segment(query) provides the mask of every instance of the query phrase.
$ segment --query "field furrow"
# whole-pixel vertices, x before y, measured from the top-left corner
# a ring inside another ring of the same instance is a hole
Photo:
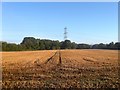
[[[2,61],[3,73],[2,75],[3,79],[3,83],[2,81],[3,88],[13,88],[17,87],[24,88],[46,88],[44,87],[51,88],[67,88],[71,87],[76,88],[119,88],[119,81],[120,79],[118,75],[119,66],[118,65],[118,51],[110,50],[57,50],[48,50],[50,51],[44,50],[46,51],[37,51],[17,52],[3,52]]]

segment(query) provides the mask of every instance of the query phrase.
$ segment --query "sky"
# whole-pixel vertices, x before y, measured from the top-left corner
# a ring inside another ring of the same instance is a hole
[[[67,31],[68,33],[67,35],[69,40],[73,41],[71,42],[82,43],[93,44],[100,43],[104,43],[117,42],[118,40],[118,3],[116,2],[75,2],[77,3],[69,2],[5,2],[3,3],[2,4],[2,41],[12,42],[17,43],[21,43],[24,37],[33,37],[41,39],[47,39],[63,41],[64,39],[64,27],[67,27]]]

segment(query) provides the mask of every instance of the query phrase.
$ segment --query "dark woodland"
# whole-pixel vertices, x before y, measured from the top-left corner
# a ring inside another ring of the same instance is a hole
[[[21,43],[20,44],[10,43],[4,42],[0,42],[1,43],[0,46],[2,49],[2,51],[25,51],[29,50],[27,51],[32,50],[50,50],[65,49],[105,49],[116,50],[120,50],[120,42],[115,42],[117,43],[111,42],[109,44],[105,44],[101,43],[92,45],[82,43],[80,44],[74,43],[76,42],[72,42],[69,40],[61,41],[61,42],[57,40],[55,41],[56,40],[41,39],[36,39],[33,37],[25,37]]]

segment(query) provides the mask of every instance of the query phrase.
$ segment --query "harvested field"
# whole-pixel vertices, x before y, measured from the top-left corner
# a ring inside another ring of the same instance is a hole
[[[118,62],[118,51],[116,50],[59,50],[45,50],[41,51],[35,51],[15,52],[2,52],[2,66],[3,70],[2,77],[3,80],[2,85],[3,88],[49,88],[71,88],[69,87],[76,88],[119,88],[119,81],[120,79],[118,75],[118,69],[119,71]]]

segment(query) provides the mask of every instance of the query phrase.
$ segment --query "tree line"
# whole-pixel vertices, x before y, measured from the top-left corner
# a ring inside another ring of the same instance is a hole
[[[117,43],[112,42],[108,44],[103,44],[103,43],[91,45],[87,44],[78,44],[74,42],[69,41],[71,40],[66,40],[61,42],[57,40],[56,41],[52,40],[44,39],[36,39],[33,37],[25,37],[21,43],[20,44],[10,43],[4,42],[0,42],[1,44],[0,43],[0,48],[2,48],[2,51],[19,51],[34,50],[49,50],[64,49],[109,49],[116,50],[120,50],[120,42],[115,42]]]

